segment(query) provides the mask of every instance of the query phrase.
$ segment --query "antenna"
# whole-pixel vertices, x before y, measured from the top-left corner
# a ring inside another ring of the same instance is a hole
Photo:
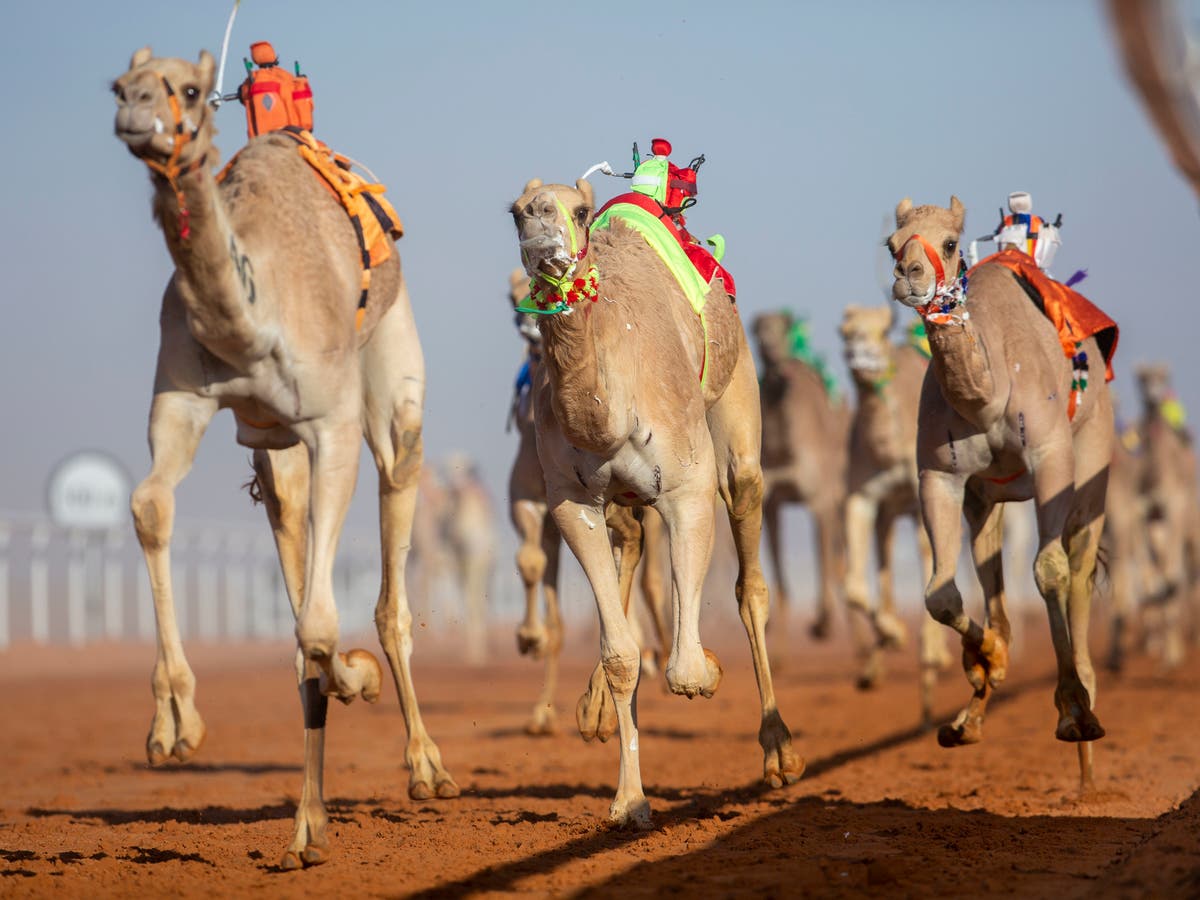
[[[215,87],[206,100],[215,110],[227,99],[234,99],[237,95],[232,95],[227,98],[222,94],[224,72],[233,25],[240,5],[240,0],[235,0],[226,25],[217,72],[217,79]]]

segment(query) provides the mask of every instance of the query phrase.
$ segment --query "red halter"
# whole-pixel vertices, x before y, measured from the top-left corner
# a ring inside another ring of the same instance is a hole
[[[908,244],[914,240],[920,243],[928,260],[936,273],[935,289],[944,285],[945,281],[945,273],[944,266],[938,254],[933,246],[919,234],[914,233],[899,247],[894,255],[894,259],[899,263]]]

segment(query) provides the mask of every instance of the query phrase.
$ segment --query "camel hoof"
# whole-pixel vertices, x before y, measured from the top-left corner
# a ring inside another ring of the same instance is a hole
[[[576,707],[576,717],[577,727],[582,738],[587,742],[597,739],[604,743],[617,731],[618,725],[615,709],[609,698],[609,694],[606,686],[594,691],[590,686],[581,696]]]
[[[303,864],[298,854],[294,851],[288,850],[283,855],[279,863],[279,868],[283,871],[294,871],[303,868]]]
[[[428,783],[420,781],[410,784],[408,791],[410,799],[418,801],[425,801],[433,798],[434,792]]]
[[[782,760],[779,769],[771,768],[764,772],[764,782],[770,789],[775,790],[797,783],[801,778],[806,767],[805,761],[788,748],[781,752]]]
[[[329,848],[325,846],[310,844],[301,852],[301,860],[305,866],[314,866],[322,864],[328,861],[329,857]]]
[[[535,660],[543,658],[548,648],[549,642],[548,634],[544,626],[540,624],[536,626],[521,625],[517,630],[516,635],[518,654],[531,656]]]
[[[809,633],[812,638],[817,641],[824,641],[829,639],[832,633],[831,618],[828,614],[822,614],[809,626]]]
[[[1076,719],[1069,716],[1063,716],[1057,725],[1055,735],[1058,740],[1075,743],[1096,741],[1104,737],[1106,732],[1092,712],[1088,711]]]
[[[179,763],[185,763],[191,760],[199,750],[206,736],[206,732],[203,730],[193,745],[191,740],[186,738],[182,738],[177,741],[172,749],[172,755]]]
[[[531,736],[550,736],[557,733],[557,714],[552,706],[538,706],[535,710],[531,718],[525,727],[525,732]]]
[[[978,744],[983,738],[983,723],[976,720],[969,720],[960,725],[944,725],[937,730],[937,743],[943,746],[965,746],[969,744]]]
[[[436,785],[436,796],[441,799],[452,799],[460,796],[460,788],[451,778],[447,777],[438,781]]]
[[[158,767],[164,765],[172,755],[167,753],[163,745],[160,741],[155,740],[147,743],[146,749],[148,762],[151,767]]]
[[[908,633],[907,628],[901,620],[892,613],[882,612],[875,615],[874,622],[880,648],[898,650],[905,648],[908,640]]]
[[[868,691],[876,689],[880,686],[882,680],[880,672],[870,672],[872,673],[863,672],[857,678],[855,684],[856,688],[861,691]]]
[[[645,797],[632,801],[619,802],[615,800],[610,808],[609,819],[610,823],[618,828],[630,830],[643,831],[653,829],[650,805]]]

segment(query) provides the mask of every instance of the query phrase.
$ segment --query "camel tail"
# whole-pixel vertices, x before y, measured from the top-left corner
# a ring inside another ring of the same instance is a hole
[[[246,490],[252,501],[255,506],[263,503],[263,495],[262,484],[259,478],[257,471],[253,469],[253,463],[251,463],[253,474],[249,481],[242,484],[242,489]]]

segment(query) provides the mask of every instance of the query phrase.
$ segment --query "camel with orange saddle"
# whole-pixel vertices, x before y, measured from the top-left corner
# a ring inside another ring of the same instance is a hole
[[[214,87],[214,59],[203,51],[197,63],[154,56],[148,47],[134,53],[128,71],[115,80],[116,135],[149,170],[154,189],[153,209],[176,269],[162,301],[160,346],[149,425],[152,471],[133,493],[132,512],[150,576],[159,643],[152,681],[156,707],[146,747],[151,764],[192,758],[206,733],[195,703],[195,679],[185,657],[175,616],[169,553],[176,487],[187,473],[208,423],[221,408],[234,412],[239,444],[252,448],[256,477],[275,536],[285,583],[296,619],[296,668],[304,725],[304,777],[292,838],[281,860],[283,869],[322,863],[330,851],[322,782],[327,698],[377,700],[381,687],[381,666],[367,650],[341,651],[332,572],[337,543],[355,484],[361,444],[365,436],[378,469],[383,572],[375,624],[394,677],[409,736],[404,757],[410,769],[409,794],[418,799],[459,794],[422,722],[411,674],[412,634],[404,580],[422,454],[423,358],[393,237],[400,233],[378,186],[328,172],[335,161],[302,133],[271,132],[251,140],[217,183],[213,115],[205,99]],[[385,213],[355,226],[352,219],[374,205]]]
[[[933,552],[933,573],[924,595],[929,613],[962,636],[963,666],[974,695],[952,724],[942,726],[937,736],[943,747],[979,742],[988,700],[1007,674],[1010,636],[1000,559],[1004,502],[1034,499],[1039,545],[1033,568],[1036,585],[1046,604],[1058,671],[1054,700],[1058,715],[1055,737],[1079,744],[1081,787],[1092,785],[1092,742],[1105,734],[1094,712],[1096,681],[1088,645],[1088,624],[1114,436],[1112,404],[1107,384],[1118,337],[1115,324],[1081,296],[1043,275],[1029,256],[1008,248],[966,271],[959,249],[966,211],[955,196],[948,207],[914,206],[907,197],[895,208],[896,229],[887,242],[895,261],[892,295],[895,301],[917,310],[925,321],[932,359],[922,392],[917,439],[920,502]],[[979,622],[966,613],[955,579],[964,514],[970,526],[972,553],[985,596],[985,618]]]

